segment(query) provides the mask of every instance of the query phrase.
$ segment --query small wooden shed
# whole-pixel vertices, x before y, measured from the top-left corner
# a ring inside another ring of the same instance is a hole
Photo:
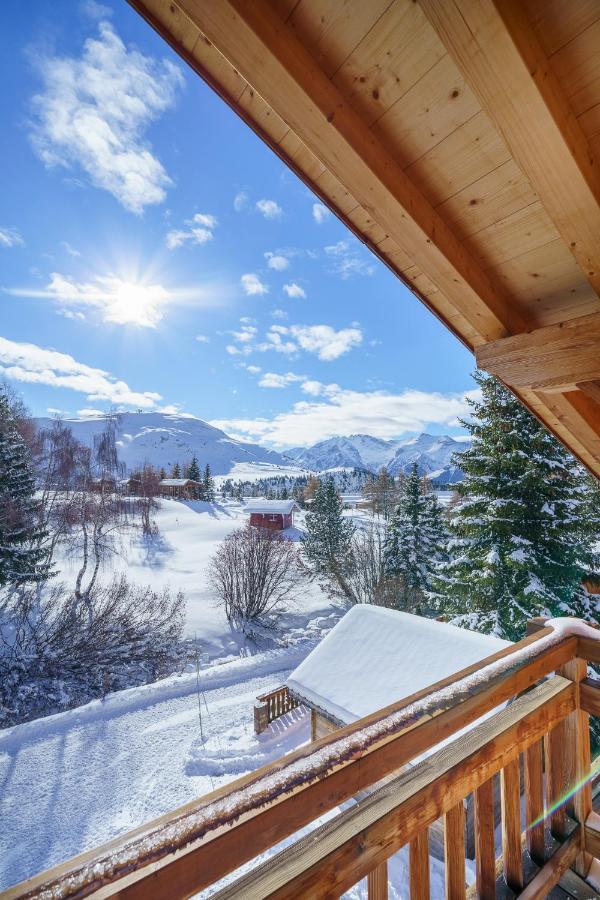
[[[247,501],[245,508],[250,517],[250,525],[273,530],[282,530],[293,527],[293,520],[294,512],[300,508],[295,500],[269,500],[260,498]]]
[[[292,700],[300,702],[311,709],[311,737],[315,740],[414,694],[510,645],[507,641],[415,615],[370,605],[358,605],[351,608],[330,632],[291,674],[286,682]],[[468,797],[466,848],[469,857],[474,855],[474,822],[472,797]],[[431,852],[436,855],[436,836],[433,828],[431,834]],[[437,848],[443,857],[443,847],[440,835]]]

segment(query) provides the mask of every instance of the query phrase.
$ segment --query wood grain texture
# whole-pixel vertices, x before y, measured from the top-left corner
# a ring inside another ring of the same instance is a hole
[[[525,764],[525,807],[527,843],[528,849],[532,858],[538,865],[542,863],[545,857],[544,819],[532,826],[544,813],[543,756],[543,744],[541,740],[530,746],[524,754]]]
[[[445,894],[446,900],[460,900],[466,896],[465,853],[465,810],[464,804],[462,800],[446,812],[444,819],[445,845]]]
[[[367,894],[368,900],[388,900],[388,869],[387,862],[381,863],[367,875]]]
[[[422,829],[409,843],[409,866],[410,900],[429,900],[430,894],[430,870],[428,829]]]
[[[495,897],[496,868],[495,863],[495,850],[494,833],[495,827],[494,804],[494,779],[489,779],[474,791],[476,862],[476,886],[479,897],[490,898]]]
[[[524,884],[521,845],[520,802],[520,777],[519,762],[518,757],[509,762],[501,771],[502,832],[503,866],[507,883],[514,891],[519,892]]]

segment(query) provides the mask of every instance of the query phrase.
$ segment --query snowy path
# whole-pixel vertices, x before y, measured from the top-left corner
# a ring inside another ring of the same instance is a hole
[[[157,685],[138,692],[142,702],[123,702],[114,694],[105,706],[95,704],[76,710],[0,733],[0,890],[66,858],[94,846],[197,797],[282,754],[310,738],[309,716],[298,710],[288,726],[256,739],[253,734],[253,701],[256,695],[280,684],[297,660],[290,653],[246,660],[214,668],[204,677],[206,705],[202,702],[206,743],[200,742],[195,675],[175,683],[185,685],[179,696],[171,696]],[[137,692],[124,692],[134,701]],[[236,683],[228,683],[237,670]]]

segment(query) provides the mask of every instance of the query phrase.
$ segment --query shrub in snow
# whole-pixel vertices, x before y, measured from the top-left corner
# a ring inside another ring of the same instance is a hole
[[[248,525],[234,531],[224,539],[210,561],[209,576],[220,605],[222,605],[230,625],[247,634],[254,625],[272,623],[274,614],[282,610],[292,598],[300,579],[301,571],[296,546],[277,532]]]
[[[181,638],[184,623],[185,605],[183,594],[171,595],[167,588],[155,592],[149,587],[133,587],[122,577],[107,585],[95,585],[89,594],[86,606],[80,603],[74,593],[59,583],[43,591],[25,587],[0,595],[0,726],[6,726],[79,705],[114,690],[150,682],[173,672],[183,654]]]
[[[450,520],[449,561],[439,567],[434,588],[438,602],[453,616],[456,623],[514,640],[524,637],[526,621],[536,615],[574,616],[596,622],[600,606],[600,597],[591,596],[581,585],[596,562],[592,549],[600,534],[597,486],[593,488],[577,462],[507,389],[493,378],[478,372],[474,377],[481,390],[482,400],[470,401],[474,418],[463,423],[473,437],[472,447],[455,458],[466,477],[458,487],[460,500]]]

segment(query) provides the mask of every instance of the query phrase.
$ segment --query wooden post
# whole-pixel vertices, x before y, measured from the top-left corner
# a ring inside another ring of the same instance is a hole
[[[569,802],[567,810],[583,827],[588,816],[592,811],[592,791],[590,779],[591,765],[589,714],[581,708],[580,695],[580,683],[587,676],[587,661],[577,657],[558,669],[556,673],[577,683],[577,709],[567,717],[564,723],[565,745],[565,755],[569,763],[566,775],[568,788],[578,784],[582,785]],[[583,850],[577,856],[573,868],[581,877],[586,877],[593,861],[590,853]]]
[[[268,706],[268,702],[257,700],[254,706],[254,729],[256,734],[259,734],[267,728],[269,723]]]
[[[520,774],[519,757],[517,756],[501,770],[502,832],[503,863],[505,876],[508,886],[517,893],[522,889],[524,885],[521,844],[520,803]]]
[[[430,894],[429,838],[428,837],[428,829],[423,829],[410,841],[409,850],[410,890],[410,900],[429,900]]]
[[[445,814],[444,822],[445,884],[445,892],[446,900],[461,900],[466,897],[465,856],[465,814],[464,803],[462,800]]]
[[[495,884],[496,880],[494,831],[495,827],[494,812],[494,779],[490,778],[474,791],[475,840],[476,852],[476,884],[478,897],[489,899],[495,897]]]
[[[543,783],[543,754],[542,741],[537,741],[528,748],[525,753],[525,799],[527,838],[528,849],[533,860],[539,865],[543,863],[545,856],[544,820],[540,821],[537,825],[530,827],[544,812]]]
[[[388,896],[388,876],[387,861],[382,863],[369,873],[367,877],[368,896],[368,900],[387,900]]]
[[[546,736],[544,741],[546,781],[546,810],[551,809],[566,792],[567,787],[566,768],[567,739],[566,720],[562,720]],[[550,812],[549,819],[550,830],[553,836],[560,840],[564,839],[567,834],[566,806],[562,805]]]

